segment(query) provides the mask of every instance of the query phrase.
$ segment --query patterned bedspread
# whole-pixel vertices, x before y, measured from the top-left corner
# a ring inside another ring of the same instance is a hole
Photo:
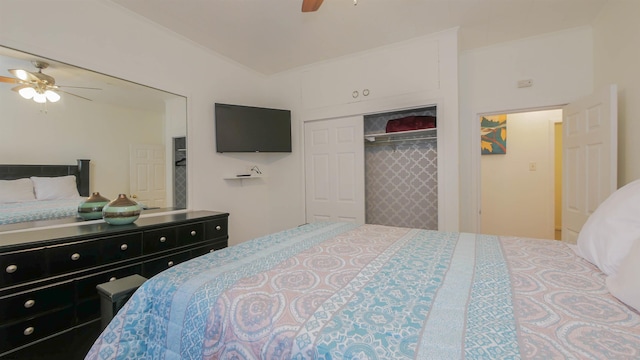
[[[88,355],[88,359],[498,359],[536,358],[541,359],[640,359],[640,315],[619,302],[606,291],[603,274],[561,242],[460,233],[451,233],[371,225],[357,226],[341,222],[307,225],[257,239],[185,262],[147,281],[127,303],[97,340]]]
[[[78,205],[87,198],[79,197],[76,199],[54,200],[26,201],[27,202],[6,203],[0,204],[0,225],[5,224],[9,224],[30,221],[56,219],[77,216]]]

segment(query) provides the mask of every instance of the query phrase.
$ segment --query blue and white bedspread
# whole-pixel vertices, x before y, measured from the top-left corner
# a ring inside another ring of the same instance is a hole
[[[76,199],[52,200],[39,200],[10,203],[0,203],[0,225],[30,221],[56,219],[77,216],[78,206],[82,201],[86,200],[86,198],[79,197]]]
[[[97,340],[88,355],[88,359],[498,359],[538,358],[589,359],[640,358],[640,316],[609,295],[604,284],[604,275],[560,242],[552,241],[440,232],[373,225],[358,226],[342,223],[318,223],[304,226],[254,240],[185,262],[147,281],[131,298]]]

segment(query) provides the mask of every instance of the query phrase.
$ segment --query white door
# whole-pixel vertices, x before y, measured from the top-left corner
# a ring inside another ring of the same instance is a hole
[[[346,221],[364,224],[365,220],[364,187],[364,121],[362,116],[308,122],[304,124],[305,138],[306,222],[329,221]]]
[[[562,240],[569,243],[575,244],[582,226],[600,203],[616,190],[617,186],[617,88],[615,84],[592,95],[565,106],[563,110],[563,171]]]
[[[163,145],[130,144],[130,194],[131,198],[147,207],[166,207],[166,181],[165,174],[166,168],[165,153],[165,149]]]

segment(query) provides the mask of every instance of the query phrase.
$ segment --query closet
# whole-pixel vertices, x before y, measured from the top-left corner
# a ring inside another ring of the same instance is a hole
[[[437,138],[437,130],[435,123],[414,125],[413,119],[437,119],[436,106],[424,108],[369,115],[364,115],[364,127],[365,197],[365,223],[415,228],[437,230],[438,226]],[[409,127],[406,131],[386,132],[390,120],[397,122],[408,120]]]
[[[305,122],[305,166],[306,218],[307,222],[322,221],[347,221],[427,229],[438,229],[438,194],[436,106],[414,109]],[[410,120],[416,118],[420,120],[431,119],[428,128],[400,130],[386,128],[390,121],[401,121],[401,127],[411,123],[399,119]]]

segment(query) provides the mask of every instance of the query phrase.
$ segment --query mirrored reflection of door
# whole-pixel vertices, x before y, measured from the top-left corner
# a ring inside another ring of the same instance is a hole
[[[165,156],[165,147],[161,145],[132,144],[130,147],[130,192],[131,198],[149,208],[162,208],[166,206],[166,190],[165,171],[166,167]]]

